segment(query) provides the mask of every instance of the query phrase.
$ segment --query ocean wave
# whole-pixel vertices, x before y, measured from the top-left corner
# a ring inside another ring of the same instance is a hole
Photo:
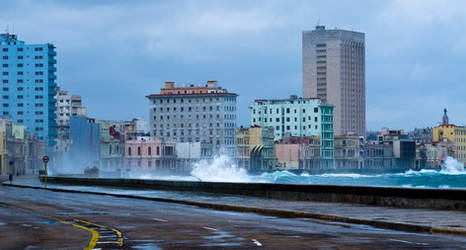
[[[339,174],[335,173],[330,173],[326,174],[317,175],[315,176],[326,177],[341,177],[358,178],[363,178],[378,177],[382,175],[367,175],[352,173],[343,173]]]

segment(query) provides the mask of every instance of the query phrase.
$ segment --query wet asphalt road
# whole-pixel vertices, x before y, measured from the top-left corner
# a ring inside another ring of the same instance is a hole
[[[214,249],[223,248],[244,249],[248,248],[287,249],[308,249],[312,248],[339,249],[454,249],[466,248],[466,238],[453,236],[408,233],[374,228],[366,226],[306,219],[281,218],[245,213],[218,211],[177,204],[95,195],[53,192],[49,191],[0,186],[0,234],[2,241],[1,249],[82,249],[91,246],[104,249],[137,249],[210,248]]]

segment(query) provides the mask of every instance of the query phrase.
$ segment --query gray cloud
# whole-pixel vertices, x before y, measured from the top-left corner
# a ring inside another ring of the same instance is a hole
[[[462,30],[466,23],[466,3],[460,1],[235,1],[19,1],[6,2],[2,7],[0,26],[13,25],[20,38],[29,43],[52,42],[58,47],[58,80],[60,86],[84,97],[90,115],[100,119],[129,119],[136,116],[148,118],[146,95],[157,92],[165,80],[197,84],[216,78],[222,86],[239,94],[239,123],[247,125],[249,121],[248,103],[257,98],[283,98],[293,94],[301,95],[301,31],[313,29],[318,20],[329,28],[336,27],[366,32],[366,44],[368,128],[377,130],[382,126],[410,129],[416,126],[433,126],[440,120],[443,107],[450,109],[451,120],[460,124],[466,123],[463,85],[466,41],[466,33]]]

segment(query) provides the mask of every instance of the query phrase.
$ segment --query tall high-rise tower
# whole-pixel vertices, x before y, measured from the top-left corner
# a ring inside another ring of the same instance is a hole
[[[56,81],[56,69],[55,48],[53,44],[27,44],[23,41],[18,40],[17,36],[13,34],[5,33],[0,35],[0,80],[2,85],[1,96],[0,115],[5,118],[10,118],[17,124],[27,126],[27,132],[36,134],[41,139],[46,141],[50,149],[55,143],[55,139],[57,135],[56,128],[56,105],[55,93]]]
[[[365,124],[366,120],[365,97],[365,37],[364,33],[335,29],[326,31],[325,26],[316,26],[316,29],[311,31],[303,31],[302,36],[303,70],[303,97],[318,97],[334,105],[334,130],[336,135],[343,135],[350,134],[365,135]]]

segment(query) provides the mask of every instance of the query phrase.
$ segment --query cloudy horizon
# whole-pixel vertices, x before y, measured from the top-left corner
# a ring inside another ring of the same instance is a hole
[[[203,84],[208,80],[218,80],[220,86],[238,94],[238,125],[249,125],[249,103],[255,99],[286,98],[292,95],[302,96],[301,34],[303,30],[312,30],[318,22],[329,29],[338,28],[364,32],[366,37],[366,88],[367,130],[378,130],[382,127],[407,130],[417,127],[434,127],[441,121],[443,108],[447,108],[451,123],[466,125],[464,92],[466,85],[461,82],[465,77],[466,34],[463,30],[466,20],[466,3],[459,1],[350,1],[234,1],[82,1],[75,3],[51,0],[41,1],[21,0],[3,4],[0,19],[1,33],[7,27],[27,43],[53,43],[57,48],[58,85],[73,94],[81,95],[91,117],[98,119],[127,120],[140,116],[148,122],[149,110],[146,95],[159,92],[165,81],[174,81],[178,84]]]

